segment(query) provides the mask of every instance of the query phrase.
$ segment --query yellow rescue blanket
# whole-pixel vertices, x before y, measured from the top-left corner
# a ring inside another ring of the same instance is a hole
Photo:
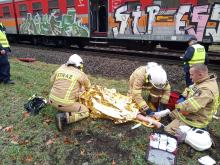
[[[152,125],[146,122],[142,122],[135,119],[139,111],[136,104],[133,102],[131,97],[130,96],[126,96],[119,93],[114,89],[109,89],[99,86],[94,86],[88,91],[83,93],[80,97],[80,102],[87,106],[91,111],[90,113],[90,117],[95,119],[98,118],[110,119],[114,121],[113,122],[117,124],[126,122],[130,121],[134,121],[142,124],[148,127],[154,127],[154,125]]]
[[[85,105],[91,110],[90,117],[95,118],[103,118],[110,119],[114,121],[114,123],[123,123],[128,121],[135,120],[136,117],[138,113],[138,109],[135,103],[133,102],[131,97],[123,95],[119,93],[114,89],[109,89],[99,86],[94,86],[88,91],[83,93],[80,97],[80,101]]]

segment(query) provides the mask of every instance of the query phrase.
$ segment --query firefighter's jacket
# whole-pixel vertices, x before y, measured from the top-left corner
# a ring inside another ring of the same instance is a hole
[[[64,64],[64,65],[57,69],[51,78],[51,80],[53,83],[53,85],[50,93],[49,98],[57,102],[58,104],[63,105],[69,105],[79,100],[79,96],[83,90],[87,90],[89,89],[91,85],[89,80],[86,74],[78,69],[72,66],[68,66]]]
[[[161,103],[166,104],[168,103],[171,89],[169,84],[168,82],[162,90],[154,88],[150,82],[148,82],[148,77],[146,69],[146,66],[141,66],[135,70],[130,77],[129,84],[129,93],[132,97],[138,106],[139,109],[144,109],[149,108],[149,107],[143,97],[142,94],[143,91],[146,91],[149,97],[151,97],[152,100],[159,100]]]
[[[219,92],[218,85],[216,80],[217,78],[216,76],[212,74],[205,78],[200,80],[187,88],[185,90],[183,94],[186,98],[186,100],[185,101],[178,104],[176,104],[176,109],[180,111],[178,113],[177,113],[180,120],[189,125],[193,127],[201,128],[205,128],[209,123],[211,120],[213,116],[217,111],[219,104]],[[180,112],[183,111],[189,112],[187,113],[189,114],[184,116],[184,115]]]

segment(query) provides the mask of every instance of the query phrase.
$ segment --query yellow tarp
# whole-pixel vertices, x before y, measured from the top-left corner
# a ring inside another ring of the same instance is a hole
[[[109,89],[99,86],[94,86],[88,91],[83,93],[80,98],[80,101],[85,105],[91,110],[90,117],[95,118],[103,118],[110,119],[114,121],[114,123],[123,123],[128,121],[135,120],[136,117],[138,112],[138,109],[135,103],[133,103],[131,97],[126,96],[119,93],[114,89]]]
[[[131,97],[130,96],[126,96],[119,93],[114,89],[109,89],[99,86],[94,86],[88,91],[83,93],[80,97],[80,101],[85,105],[91,110],[90,115],[90,117],[95,119],[98,118],[110,119],[114,121],[113,122],[117,124],[122,123],[129,121],[132,121],[139,122],[144,125],[149,127],[153,127],[153,125],[151,125],[145,122],[141,122],[135,119],[138,113],[138,110],[137,105],[133,102]]]

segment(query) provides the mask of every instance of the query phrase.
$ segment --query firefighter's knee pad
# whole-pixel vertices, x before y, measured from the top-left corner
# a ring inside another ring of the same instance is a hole
[[[89,111],[85,111],[81,112],[67,112],[66,114],[67,118],[67,122],[68,124],[71,123],[76,122],[83,119],[88,117],[89,115]]]

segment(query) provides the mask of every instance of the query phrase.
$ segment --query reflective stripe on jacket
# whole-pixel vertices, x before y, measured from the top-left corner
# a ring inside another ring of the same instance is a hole
[[[212,119],[213,116],[217,111],[219,104],[218,100],[219,98],[219,92],[218,85],[216,81],[216,76],[214,75],[209,75],[209,77],[202,80],[192,85],[184,91],[183,95],[186,97],[186,101],[177,104],[176,106],[177,110],[178,108],[180,113],[177,113],[179,117],[180,120],[193,127],[201,128],[205,128],[209,123]],[[181,111],[185,111],[189,113],[188,115],[184,116],[181,112]]]
[[[4,49],[5,48],[11,47],[10,46],[5,33],[3,30],[0,30],[0,43]],[[1,22],[0,25],[1,26],[3,26]]]
[[[193,50],[195,50],[191,60],[189,61],[188,62],[191,67],[193,64],[203,63],[204,64],[205,62],[205,58],[206,54],[204,46],[203,46],[199,44],[195,44],[191,46],[195,49]]]
[[[164,89],[160,90],[157,89],[151,85],[152,84],[146,81],[147,77],[146,70],[146,66],[141,66],[135,70],[130,77],[129,82],[129,93],[140,109],[143,108],[149,108],[149,107],[146,102],[142,96],[142,92],[145,91],[146,91],[146,93],[154,99],[159,99],[162,103],[167,104],[169,99],[170,93],[170,86],[171,85],[167,84]]]
[[[77,101],[78,101],[80,93],[81,93],[83,88],[85,88],[86,91],[90,86],[90,82],[88,78],[85,73],[84,73],[78,69],[71,66],[67,66],[64,64],[58,69],[56,71],[52,77],[51,78],[52,83],[53,81],[53,86],[50,93],[49,98],[50,98],[58,103],[58,104],[63,105],[67,105],[72,104]]]

